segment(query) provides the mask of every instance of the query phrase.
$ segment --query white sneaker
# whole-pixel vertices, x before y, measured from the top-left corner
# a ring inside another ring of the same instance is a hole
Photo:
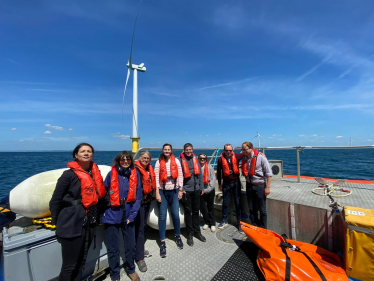
[[[216,231],[216,227],[215,226],[211,226],[211,232],[215,232]]]
[[[205,223],[202,229],[205,230],[206,230],[210,227],[206,224]]]

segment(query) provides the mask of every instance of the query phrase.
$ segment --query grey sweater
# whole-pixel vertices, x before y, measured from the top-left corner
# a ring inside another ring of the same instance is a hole
[[[215,190],[216,178],[215,171],[213,167],[209,164],[208,163],[209,173],[209,182],[208,184],[204,184],[204,193],[207,194]],[[204,171],[205,165],[200,167],[202,176],[204,173]]]
[[[183,183],[183,191],[187,191],[204,190],[203,176],[203,172],[202,174],[201,170],[199,175],[195,175],[193,167],[193,162],[192,157],[187,157],[186,155],[186,160],[187,160],[190,172],[192,176],[189,178],[184,178]],[[182,164],[182,169],[184,175],[184,168]],[[180,162],[182,163],[182,159],[179,157]]]

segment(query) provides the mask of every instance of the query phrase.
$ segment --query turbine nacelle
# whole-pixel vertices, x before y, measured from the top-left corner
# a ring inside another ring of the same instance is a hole
[[[139,65],[132,64],[132,65],[131,69],[135,70],[136,69],[137,71],[144,72],[146,71],[146,67],[144,67],[144,63],[142,63]],[[127,62],[127,67],[131,68],[130,67],[129,62],[128,64]]]

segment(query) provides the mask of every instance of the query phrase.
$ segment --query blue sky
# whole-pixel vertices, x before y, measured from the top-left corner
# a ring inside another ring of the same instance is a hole
[[[158,147],[167,141],[178,147],[189,141],[196,147],[219,147],[228,142],[238,145],[254,137],[259,129],[262,146],[347,146],[351,137],[354,145],[374,145],[374,10],[372,1],[226,1],[217,0],[197,1],[144,0],[140,10],[134,42],[133,64],[145,63],[148,71],[138,74],[139,88],[139,129],[141,147]],[[132,129],[132,75],[126,93],[123,118],[121,105],[126,77],[134,21],[139,1],[132,0],[90,1],[1,1],[0,18],[0,131],[0,150],[70,150],[81,141],[90,142],[97,150],[117,150],[130,149]]]

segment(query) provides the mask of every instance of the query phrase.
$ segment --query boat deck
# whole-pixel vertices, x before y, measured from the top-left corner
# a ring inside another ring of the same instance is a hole
[[[258,248],[253,243],[246,240],[246,236],[239,233],[234,226],[230,225],[225,229],[213,233],[209,230],[202,230],[202,234],[205,236],[207,241],[204,243],[194,238],[194,246],[188,246],[186,240],[187,235],[184,229],[182,229],[182,238],[184,245],[183,249],[179,250],[174,241],[174,230],[168,230],[166,234],[167,258],[161,258],[159,254],[159,235],[158,231],[148,227],[146,233],[146,239],[145,248],[151,252],[152,256],[145,259],[148,268],[147,272],[143,273],[136,268],[136,270],[142,280],[176,280],[184,281],[199,280],[203,281],[210,280],[220,281],[235,280],[263,280],[262,275],[257,266],[256,261]],[[121,272],[121,280],[130,280],[122,267]],[[99,280],[111,281],[109,274]]]
[[[315,195],[312,191],[313,189],[318,187],[319,183],[313,179],[307,179],[301,178],[300,183],[297,183],[297,179],[292,177],[283,177],[285,178],[273,179],[271,183],[271,194],[267,197],[271,199],[293,203],[308,206],[326,209],[332,209],[329,207],[330,199],[326,196]],[[332,197],[343,206],[348,206],[372,209],[374,200],[374,184],[368,183],[345,182],[345,183],[339,186],[340,187],[352,191],[351,195],[344,197]],[[333,194],[347,194],[340,192],[336,192]],[[328,184],[334,182],[326,180]]]

